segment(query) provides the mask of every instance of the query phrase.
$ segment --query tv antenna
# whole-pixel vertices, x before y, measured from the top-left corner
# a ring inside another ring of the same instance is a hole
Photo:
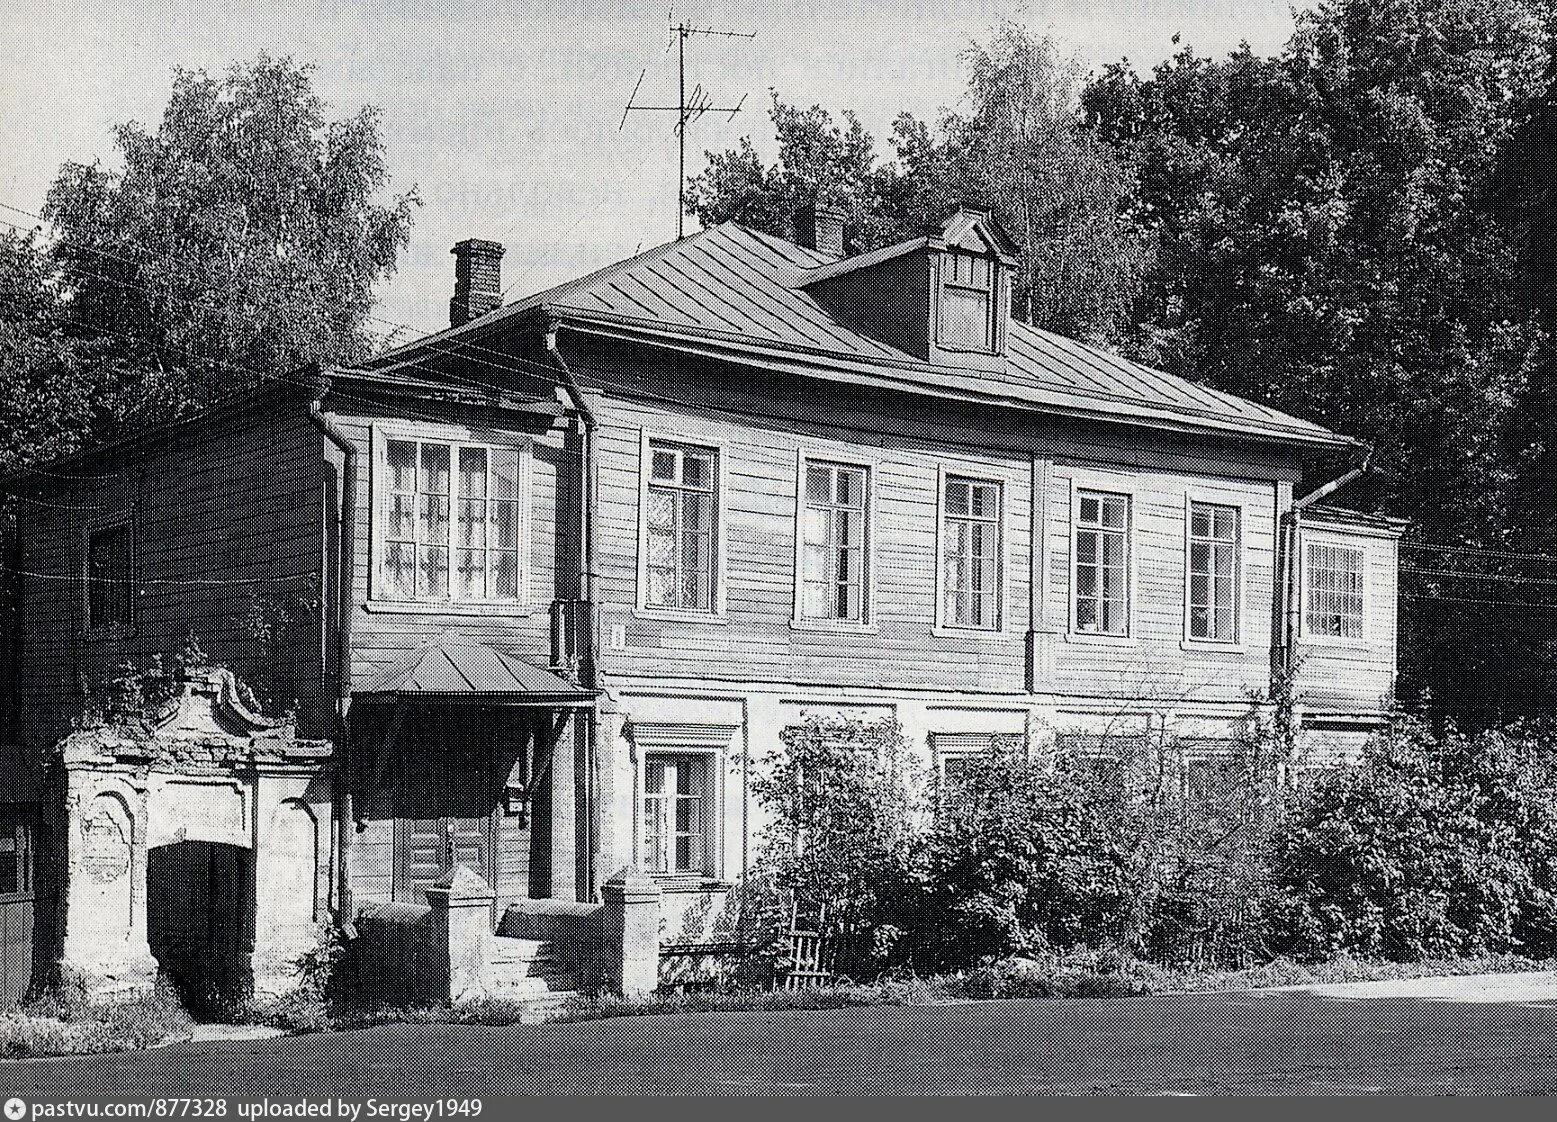
[[[671,29],[672,40],[678,47],[678,102],[674,105],[635,105],[635,99],[646,75],[646,68],[642,71],[624,109],[619,131],[624,127],[629,114],[634,111],[672,112],[677,114],[677,122],[673,128],[678,140],[678,168],[677,239],[684,235],[686,177],[685,173],[686,139],[688,125],[707,112],[728,113],[731,120],[740,112],[746,99],[746,93],[732,106],[713,106],[710,94],[697,82],[689,97],[686,85],[685,52],[687,39],[694,36],[730,39],[755,39],[756,32],[742,32],[730,30],[699,27],[682,22],[673,22]]]

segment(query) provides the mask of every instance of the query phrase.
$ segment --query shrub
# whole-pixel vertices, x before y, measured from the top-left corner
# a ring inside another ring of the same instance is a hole
[[[960,969],[984,958],[1045,953],[1051,946],[1067,948],[1125,936],[1142,878],[1143,817],[1127,802],[1111,804],[1096,797],[1096,787],[1066,760],[1052,768],[1026,758],[1021,748],[1009,748],[969,761],[959,773],[954,791],[947,791],[924,842],[925,855],[915,967],[926,970]]]
[[[1557,872],[1557,807],[1553,768],[1541,734],[1529,729],[1464,736],[1452,730],[1437,741],[1416,724],[1409,723],[1370,746],[1361,765],[1329,774],[1297,797],[1275,840],[1273,870],[1279,894],[1272,918],[1273,937],[1280,948],[1313,960],[1349,953],[1403,961],[1504,952],[1526,948],[1543,955],[1551,952],[1557,920],[1553,889]]]

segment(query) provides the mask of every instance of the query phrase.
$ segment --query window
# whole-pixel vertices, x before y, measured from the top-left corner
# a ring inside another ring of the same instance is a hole
[[[516,601],[520,598],[522,563],[519,448],[395,437],[386,441],[382,501],[382,545],[379,558],[380,590],[385,598],[399,600]]]
[[[1238,642],[1240,512],[1237,507],[1191,502],[1189,507],[1188,564],[1188,634],[1191,639],[1230,643]]]
[[[654,753],[645,756],[645,769],[642,842],[644,867],[651,873],[712,874],[713,868],[710,860],[711,786],[710,756]]]
[[[1001,592],[1000,553],[1001,525],[1001,484],[947,475],[943,487],[942,564],[943,624],[947,626],[997,630],[1000,626]]]
[[[1129,632],[1129,553],[1130,499],[1128,495],[1082,490],[1077,492],[1075,531],[1074,630],[1079,633],[1126,637]]]
[[[30,807],[20,805],[0,806],[0,897],[29,895],[32,891],[32,855],[34,814]]]
[[[716,609],[715,569],[717,549],[717,453],[714,449],[687,447],[650,440],[648,447],[650,466],[646,498],[645,539],[645,607],[712,613]]]
[[[1148,746],[1146,733],[1105,733],[1061,732],[1054,737],[1056,754],[1069,760],[1076,771],[1094,785],[1117,788],[1124,785],[1133,763],[1143,754]]]
[[[805,619],[865,623],[867,618],[868,510],[868,473],[865,468],[809,461],[805,467],[805,499],[803,516],[801,617]]]
[[[132,545],[130,524],[121,524],[96,530],[89,534],[87,552],[87,629],[126,628],[131,624],[133,606],[132,589]]]
[[[1364,552],[1360,549],[1314,542],[1306,544],[1305,561],[1305,633],[1312,636],[1360,640],[1364,633],[1363,598]]]
[[[939,324],[939,341],[949,347],[976,350],[992,350],[995,267],[989,258],[965,252],[951,251],[942,257],[942,283]]]

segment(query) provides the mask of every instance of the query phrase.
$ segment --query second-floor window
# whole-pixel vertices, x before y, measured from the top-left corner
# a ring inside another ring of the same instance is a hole
[[[1077,491],[1077,508],[1075,520],[1075,561],[1074,628],[1077,633],[1122,636],[1129,635],[1129,553],[1130,499],[1128,495],[1085,490]]]
[[[1364,608],[1363,595],[1365,554],[1362,549],[1317,542],[1308,542],[1304,553],[1304,631],[1310,636],[1357,640],[1364,636]]]
[[[947,626],[995,630],[1000,629],[1001,581],[1000,563],[1001,537],[1001,487],[998,482],[947,476],[943,483],[942,566],[942,623]]]
[[[127,628],[131,625],[133,608],[132,587],[132,530],[128,522],[91,531],[88,537],[86,564],[86,617],[88,630]]]
[[[1234,644],[1238,640],[1239,552],[1239,511],[1237,507],[1191,502],[1189,507],[1188,598],[1188,634],[1191,639]]]
[[[801,614],[804,619],[864,623],[867,617],[868,513],[868,470],[862,467],[812,461],[806,464],[803,524]]]
[[[647,483],[644,533],[645,567],[644,607],[712,613],[716,607],[716,558],[719,547],[717,497],[718,451],[651,440],[648,444],[649,476]]]
[[[519,448],[451,441],[390,438],[385,445],[382,545],[379,558],[380,590],[385,598],[399,600],[515,601],[520,600],[522,563],[520,480],[521,458]]]

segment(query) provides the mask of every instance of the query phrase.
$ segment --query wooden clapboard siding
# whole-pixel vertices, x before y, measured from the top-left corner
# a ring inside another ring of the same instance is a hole
[[[56,475],[32,478],[22,483],[21,554],[23,576],[23,627],[20,684],[20,739],[38,751],[53,743],[121,663],[142,665],[177,652],[192,632],[210,655],[261,689],[271,681],[287,695],[276,703],[298,702],[300,719],[315,730],[321,727],[324,687],[317,599],[323,562],[324,470],[320,436],[296,395],[261,394],[248,403],[172,429],[138,445],[106,450]],[[86,535],[91,528],[123,518],[134,522],[134,626],[123,635],[85,632],[83,570]],[[274,597],[298,618],[268,658],[245,618],[259,596]]]
[[[1057,460],[1051,472],[1048,527],[1049,581],[1044,615],[1057,634],[1054,689],[1059,693],[1090,696],[1235,701],[1269,686],[1277,491],[1270,482],[1175,472],[1109,469]],[[1072,632],[1072,497],[1077,487],[1130,493],[1134,576],[1131,599],[1131,635],[1119,643]],[[1184,616],[1187,503],[1191,499],[1239,507],[1241,513],[1243,592],[1239,650],[1214,649],[1187,641]]]

